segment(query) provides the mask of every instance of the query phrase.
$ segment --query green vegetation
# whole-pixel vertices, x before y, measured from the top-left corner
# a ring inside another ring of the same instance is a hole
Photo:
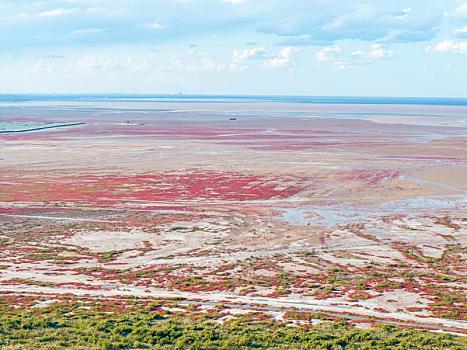
[[[113,250],[101,254],[99,257],[98,261],[102,263],[107,262],[109,262],[115,259],[119,253],[118,251]]]
[[[248,316],[236,317],[224,323],[216,322],[223,314],[217,311],[206,313],[195,312],[192,307],[183,312],[172,313],[160,308],[160,304],[142,305],[135,299],[132,305],[120,303],[116,305],[97,304],[84,307],[78,303],[68,304],[52,304],[46,307],[16,310],[5,307],[0,311],[0,349],[185,349],[325,349],[329,350],[348,349],[466,349],[467,339],[450,335],[385,326],[377,326],[371,329],[361,329],[339,322],[325,322],[312,326],[292,326],[271,319],[263,314],[252,314]],[[306,315],[300,315],[291,319],[307,319]]]

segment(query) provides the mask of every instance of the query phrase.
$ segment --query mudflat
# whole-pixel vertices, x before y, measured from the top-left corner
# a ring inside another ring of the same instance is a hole
[[[0,134],[0,293],[17,298],[18,305],[33,305],[72,296],[92,299],[159,298],[179,298],[203,308],[247,309],[266,313],[317,312],[359,323],[381,322],[458,333],[467,333],[466,311],[467,149],[467,106],[391,104],[316,104],[255,101],[114,101],[70,101],[3,104],[1,124],[60,125],[64,127]]]

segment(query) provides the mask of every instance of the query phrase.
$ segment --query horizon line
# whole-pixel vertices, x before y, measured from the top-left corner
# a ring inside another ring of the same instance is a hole
[[[375,98],[392,99],[446,99],[467,100],[467,96],[414,96],[378,95],[324,95],[302,94],[265,94],[257,93],[251,94],[247,93],[243,94],[225,93],[182,93],[184,92],[174,93],[146,92],[0,92],[0,96],[129,96],[168,97],[250,97],[279,97],[302,98],[350,98],[358,99],[359,98],[371,99]]]

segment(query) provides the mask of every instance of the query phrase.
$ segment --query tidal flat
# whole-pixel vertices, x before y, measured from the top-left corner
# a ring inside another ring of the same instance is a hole
[[[20,332],[25,337],[33,331],[12,327],[18,319],[35,324],[49,314],[51,340],[61,342],[60,327],[72,333],[89,326],[87,316],[71,325],[70,313],[89,306],[97,322],[105,322],[105,311],[111,321],[123,326],[122,317],[137,322],[156,315],[167,321],[155,322],[153,332],[169,327],[175,338],[153,344],[146,338],[122,338],[120,333],[107,339],[93,322],[101,338],[67,345],[79,348],[132,348],[158,346],[181,348],[202,339],[192,333],[196,318],[203,318],[202,334],[218,334],[209,344],[212,349],[244,341],[245,348],[260,340],[244,338],[247,328],[264,340],[276,331],[272,348],[311,346],[321,331],[331,347],[352,333],[365,332],[359,347],[371,346],[371,340],[398,335],[400,341],[415,335],[437,350],[463,348],[467,331],[466,301],[467,167],[467,106],[434,104],[305,103],[292,101],[181,99],[113,99],[13,102],[0,104],[2,130],[19,130],[26,125],[66,125],[58,128],[0,134],[0,284],[1,316],[9,326],[0,334],[0,344],[7,347]],[[32,338],[30,347],[40,348],[41,342]],[[133,324],[124,332],[139,332]],[[400,348],[414,348],[408,340]],[[29,316],[20,312],[34,310]]]

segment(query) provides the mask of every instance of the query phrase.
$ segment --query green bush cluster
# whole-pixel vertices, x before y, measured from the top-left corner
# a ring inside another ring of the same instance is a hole
[[[333,350],[348,349],[370,350],[387,349],[467,349],[467,342],[465,338],[446,334],[439,334],[423,331],[385,326],[380,326],[370,329],[359,329],[353,326],[334,322],[324,322],[310,327],[300,326],[292,326],[272,320],[260,321],[246,316],[228,321],[224,323],[216,322],[216,316],[191,313],[174,315],[148,309],[134,310],[124,310],[110,313],[96,310],[84,310],[76,307],[73,311],[49,308],[42,310],[28,310],[17,312],[2,311],[0,315],[0,349],[103,349],[107,350],[126,349],[319,349]]]

